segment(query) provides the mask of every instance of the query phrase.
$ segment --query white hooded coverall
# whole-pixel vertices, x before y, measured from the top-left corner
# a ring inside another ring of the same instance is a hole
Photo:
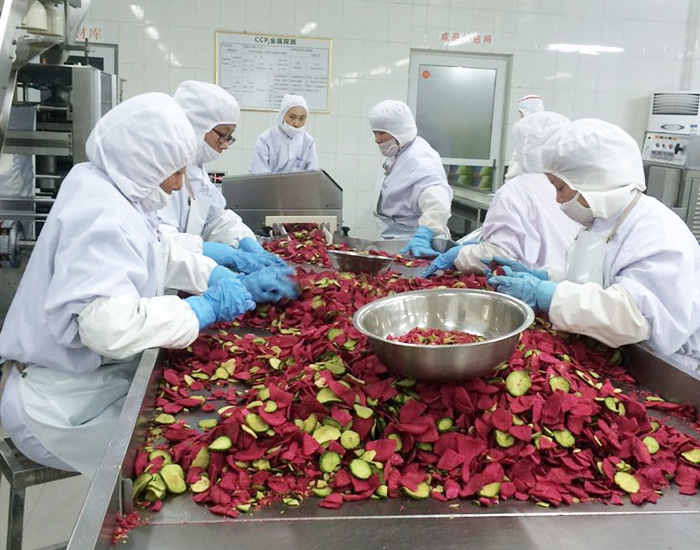
[[[277,117],[277,124],[263,132],[257,139],[249,168],[249,172],[256,175],[305,171],[315,171],[319,169],[314,138],[303,128],[295,135],[287,135],[283,129],[284,118],[290,109],[294,107],[302,107],[308,114],[308,107],[304,98],[298,95],[286,94],[283,98]]]
[[[152,193],[161,182],[193,161],[196,142],[190,122],[168,94],[148,93],[122,102],[99,120],[88,139],[86,150],[89,162],[76,165],[65,178],[30,259],[0,334],[0,357],[27,365],[22,376],[12,368],[0,405],[3,425],[20,451],[33,460],[60,469],[73,469],[91,477],[99,464],[119,414],[142,351],[153,347],[184,348],[197,338],[200,324],[191,306],[176,296],[161,296],[166,286],[198,294],[204,292],[216,263],[206,257],[190,255],[159,236],[155,213],[143,211],[140,202]]]
[[[556,200],[556,191],[543,173],[541,158],[542,146],[548,137],[570,121],[562,115],[550,112],[538,112],[522,119],[514,125],[512,132],[517,154],[522,160],[522,173],[501,186],[494,195],[482,226],[482,241],[478,244],[461,247],[454,264],[461,272],[482,272],[485,267],[481,259],[498,255],[513,259],[528,267],[546,269],[552,279],[562,279],[565,267],[566,253],[582,226],[562,212]]]
[[[632,343],[643,342],[682,368],[699,375],[700,353],[700,246],[680,217],[654,198],[641,194],[639,201],[624,219],[613,237],[604,249],[602,285],[591,282],[580,284],[569,281],[559,283],[553,296],[548,316],[556,329],[585,334],[614,347]],[[646,187],[638,144],[617,126],[595,119],[580,119],[565,126],[546,143],[542,155],[545,172],[555,175],[581,194],[590,205],[594,219],[588,231],[605,239],[626,208]],[[573,245],[570,258],[577,248]]]
[[[211,83],[189,80],[181,83],[172,96],[185,113],[193,126],[197,140],[196,157],[194,162],[188,165],[186,175],[194,196],[190,197],[189,191],[186,186],[172,193],[171,201],[166,207],[158,211],[162,231],[173,233],[179,244],[196,253],[202,253],[202,240],[226,243],[237,248],[239,241],[247,237],[254,238],[254,233],[235,212],[226,208],[226,199],[210,180],[204,165],[218,157],[219,153],[208,145],[204,140],[204,136],[218,125],[237,125],[240,120],[240,108],[235,99],[221,87]],[[176,235],[181,234],[193,235],[200,238],[189,238],[184,235]]]
[[[447,224],[451,214],[452,189],[447,182],[446,173],[439,154],[424,139],[417,135],[417,129],[413,115],[406,103],[396,100],[386,100],[376,105],[370,112],[369,120],[372,131],[381,131],[389,134],[398,142],[399,152],[386,160],[375,185],[375,215],[381,239],[410,239],[420,225],[432,230],[435,237],[450,238],[450,233]]]
[[[521,97],[518,101],[517,105],[520,118],[526,117],[533,114],[545,111],[543,100],[537,95],[531,94]],[[523,170],[518,159],[517,146],[514,146],[513,152],[510,160],[508,164],[508,169],[503,179],[508,180],[522,173]]]

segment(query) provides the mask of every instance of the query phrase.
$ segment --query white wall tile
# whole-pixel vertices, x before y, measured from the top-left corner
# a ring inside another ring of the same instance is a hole
[[[337,121],[334,116],[323,114],[314,115],[314,126],[313,135],[315,140],[318,153],[334,153],[337,148]]]
[[[171,24],[171,13],[177,11],[181,8],[181,4],[176,2],[170,2],[170,0],[150,0],[142,2],[144,17],[144,22],[150,24],[163,25],[167,25]],[[92,5],[103,2],[97,2],[92,2]],[[188,26],[192,26],[192,21],[190,21]]]
[[[474,10],[466,8],[456,8],[452,7],[449,12],[449,22],[450,28],[459,31],[465,31],[477,28],[475,24]]]
[[[120,2],[114,1],[99,1],[97,2],[92,2],[87,15],[92,19],[106,20],[111,21],[120,21],[120,12],[122,8]]]
[[[359,156],[352,154],[344,154],[338,153],[336,156],[336,168],[337,180],[343,189],[344,192],[353,193],[358,191]]]
[[[289,35],[301,35],[301,27],[297,26],[295,3],[294,1],[287,1],[281,2],[277,1],[271,5],[270,16],[270,32],[274,34]],[[305,21],[304,24],[314,21]]]
[[[361,113],[363,114],[367,113],[377,104],[387,98],[386,87],[385,81],[373,80],[365,80],[362,85],[362,96]]]
[[[427,17],[428,9],[427,5],[414,5],[412,8],[412,12],[411,25],[414,26],[424,27],[427,26]],[[405,6],[402,4],[396,4],[394,8],[392,5],[392,18],[395,9],[398,9],[399,6]]]
[[[121,22],[119,25],[119,57],[120,63],[143,63],[144,49],[144,25],[141,23],[131,23]]]
[[[366,2],[355,0],[345,0],[341,3],[343,16],[342,23],[342,36],[346,38],[361,39],[366,38],[365,29],[368,5]]]
[[[414,7],[408,4],[397,4],[391,3],[389,6],[389,16],[388,27],[385,36],[386,40],[390,42],[409,42],[411,38],[411,27],[414,23],[413,13]]]
[[[168,67],[153,65],[144,65],[144,88],[149,92],[154,91],[168,93],[172,93],[175,89],[171,89],[170,76],[170,68]]]
[[[338,152],[345,154],[357,154],[359,149],[359,145],[361,130],[363,119],[359,117],[338,116],[338,132],[337,136]]]
[[[363,80],[358,78],[349,79],[339,78],[338,85],[333,88],[333,97],[332,101],[333,109],[335,115],[343,115],[356,116],[362,112],[362,84]]]
[[[517,13],[508,11],[496,11],[494,14],[494,33],[515,33],[517,26]]]
[[[364,28],[365,38],[370,40],[383,41],[387,41],[387,31],[389,23],[389,17],[390,5],[383,3],[376,3],[371,6],[367,13]]]
[[[343,29],[343,13],[341,0],[323,0],[319,6],[319,15],[318,20],[319,24],[318,31],[320,36],[335,38],[341,37]]]
[[[221,8],[222,4],[222,0],[194,0],[195,11],[194,26],[209,29],[216,29],[220,26],[222,12]],[[172,24],[177,24],[178,19],[172,17]]]
[[[245,26],[245,31],[251,33],[267,33],[271,32],[271,7],[270,0],[246,0],[246,6],[245,11],[246,15]]]
[[[143,64],[125,63],[120,63],[120,78],[124,79],[123,88],[123,98],[126,99],[151,90],[144,88],[144,71]]]
[[[451,24],[449,15],[450,11],[448,8],[428,6],[426,26],[439,28],[443,31],[459,30],[453,28]]]
[[[143,61],[145,65],[169,66],[170,62],[169,56],[170,50],[169,45],[171,41],[170,34],[171,30],[170,26],[146,24],[144,28],[144,46]]]
[[[246,12],[246,0],[227,0],[223,2],[222,1],[220,10],[221,18],[217,25],[214,28],[214,30],[221,30],[235,32],[241,32],[245,30]]]

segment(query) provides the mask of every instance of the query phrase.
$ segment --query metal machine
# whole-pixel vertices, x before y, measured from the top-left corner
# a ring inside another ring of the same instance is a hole
[[[87,51],[87,46],[73,45],[70,40],[79,26],[90,4],[90,0],[60,0],[46,3],[47,8],[57,4],[54,14],[60,17],[63,34],[56,33],[56,28],[35,28],[25,16],[33,3],[28,0],[1,0],[0,29],[2,36],[0,63],[0,200],[0,267],[21,269],[25,252],[30,252],[56,196],[62,180],[74,164],[86,160],[85,145],[88,135],[100,117],[119,101],[119,83],[117,77],[88,66],[59,64],[70,50]],[[20,273],[5,269],[0,272],[0,318],[4,315],[15,290]]]
[[[686,168],[691,125],[700,122],[700,92],[677,92],[675,93],[658,93],[653,95],[649,116],[648,128],[642,147],[642,156],[647,187],[647,193],[661,201],[683,219],[698,240],[700,240],[700,172]]]
[[[342,226],[342,188],[324,171],[301,172],[264,175],[245,175],[224,178],[222,182],[222,192],[229,208],[235,211],[255,233],[264,234],[265,228],[277,223],[292,222],[308,222],[328,224],[331,233]]]

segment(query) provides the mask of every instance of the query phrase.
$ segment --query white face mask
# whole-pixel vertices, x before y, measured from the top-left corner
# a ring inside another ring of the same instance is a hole
[[[218,158],[221,153],[213,148],[207,143],[203,139],[199,144],[197,154],[197,160],[200,165],[203,165],[213,161]]]
[[[588,226],[592,224],[594,218],[591,208],[585,206],[579,202],[580,192],[577,192],[575,196],[570,200],[560,204],[561,210],[568,216],[575,221],[583,225]]]
[[[282,130],[288,137],[293,138],[298,135],[303,131],[303,126],[299,128],[292,126],[285,121],[283,121],[281,127]]]
[[[171,194],[166,193],[159,185],[147,196],[140,201],[140,205],[145,212],[150,212],[157,211],[167,206],[171,198]]]
[[[386,157],[394,157],[399,151],[399,146],[397,141],[393,138],[386,142],[379,143],[378,145],[382,155]]]

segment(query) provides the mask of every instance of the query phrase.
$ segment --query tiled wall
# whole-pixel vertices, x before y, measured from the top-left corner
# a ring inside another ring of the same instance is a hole
[[[366,119],[369,109],[384,98],[408,99],[408,66],[405,62],[412,49],[512,55],[509,105],[526,93],[539,93],[549,108],[573,118],[598,117],[620,125],[641,142],[646,123],[651,91],[700,88],[700,73],[695,51],[698,32],[698,0],[142,0],[93,0],[85,24],[103,42],[118,42],[120,74],[125,80],[125,97],[148,91],[173,92],[180,81],[191,78],[213,81],[215,76],[214,30],[299,35],[307,23],[317,23],[308,36],[333,39],[332,82],[332,113],[310,116],[307,128],[316,138],[321,164],[344,188],[344,221],[356,236],[371,237],[376,233],[372,216],[372,188],[381,160]],[[237,132],[238,142],[211,167],[232,174],[245,173],[256,137],[275,121],[275,113],[244,112]],[[441,40],[445,32],[492,34],[492,43],[448,46]],[[573,53],[552,48],[557,44],[612,47],[611,53]],[[518,118],[514,106],[508,113],[508,128]]]

